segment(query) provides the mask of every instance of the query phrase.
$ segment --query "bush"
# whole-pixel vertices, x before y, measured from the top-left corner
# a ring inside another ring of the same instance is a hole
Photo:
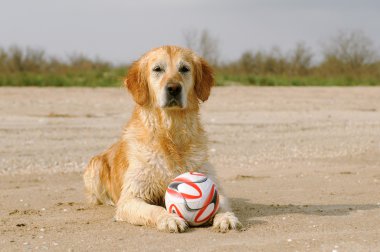
[[[267,51],[248,51],[243,53],[240,58],[235,61],[222,64],[218,64],[217,40],[204,31],[203,33],[188,33],[187,42],[198,48],[201,54],[210,59],[216,70],[216,79],[217,85],[226,85],[237,84],[265,86],[302,86],[306,85],[317,86],[328,85],[341,86],[364,85],[380,85],[380,61],[370,39],[361,32],[341,32],[327,42],[324,46],[322,62],[313,65],[313,51],[304,43],[298,43],[293,49],[286,53],[277,48]],[[72,55],[65,59],[47,56],[43,50],[29,48],[23,49],[17,46],[13,46],[6,49],[0,47],[0,86],[121,86],[123,77],[127,71],[127,65],[115,66],[105,61],[98,59],[91,59],[83,55]]]

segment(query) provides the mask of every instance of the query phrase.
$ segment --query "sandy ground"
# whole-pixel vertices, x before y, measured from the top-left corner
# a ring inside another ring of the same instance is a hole
[[[81,170],[91,156],[104,149],[118,138],[123,124],[129,117],[133,104],[124,90],[116,88],[0,88],[0,251],[28,250],[81,251],[262,251],[380,251],[380,88],[271,88],[225,87],[215,89],[212,96],[202,109],[202,117],[210,138],[210,160],[217,167],[221,184],[231,199],[234,210],[244,225],[244,231],[225,234],[213,233],[210,228],[194,228],[183,234],[171,234],[158,232],[154,229],[113,222],[114,208],[107,206],[89,206],[84,200]]]

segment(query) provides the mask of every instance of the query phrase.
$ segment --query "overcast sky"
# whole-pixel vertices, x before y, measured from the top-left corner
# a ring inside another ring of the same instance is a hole
[[[378,49],[380,45],[380,0],[374,0],[231,0],[138,0],[132,1],[121,0],[0,0],[0,48],[14,44],[45,49],[51,55],[63,56],[73,53],[82,53],[92,57],[97,57],[117,63],[129,63],[151,48],[166,44],[184,45],[183,31],[194,29],[199,30],[206,29],[218,39],[222,60],[237,59],[245,50],[269,49],[273,46],[277,46],[284,50],[291,48],[299,41],[304,41],[318,54],[321,42],[327,39],[339,30],[363,30],[373,41]]]

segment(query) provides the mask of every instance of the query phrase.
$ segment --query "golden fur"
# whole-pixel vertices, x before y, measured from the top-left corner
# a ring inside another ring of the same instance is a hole
[[[131,119],[124,129],[121,139],[104,152],[92,158],[84,172],[84,181],[89,200],[93,203],[117,205],[115,219],[119,221],[126,221],[132,224],[154,226],[161,230],[173,232],[183,232],[187,227],[187,223],[176,215],[168,213],[164,207],[164,196],[167,186],[171,180],[180,174],[189,171],[203,171],[211,176],[210,165],[207,160],[207,139],[199,118],[199,102],[207,100],[214,82],[213,71],[207,63],[188,49],[172,46],[164,46],[150,51],[132,64],[125,81],[125,85],[128,89],[136,103]],[[241,225],[235,215],[229,211],[228,205],[221,196],[221,207],[213,221],[214,228],[218,231],[225,232],[230,229],[237,229]],[[174,83],[180,85],[182,89],[180,96],[181,105],[168,108],[167,88],[168,83]],[[188,71],[178,70],[184,66]]]

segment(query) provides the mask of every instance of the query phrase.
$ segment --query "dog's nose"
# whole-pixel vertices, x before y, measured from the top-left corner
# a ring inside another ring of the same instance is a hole
[[[182,87],[179,83],[169,83],[168,85],[167,83],[166,89],[169,95],[173,96],[177,96],[181,91]]]

